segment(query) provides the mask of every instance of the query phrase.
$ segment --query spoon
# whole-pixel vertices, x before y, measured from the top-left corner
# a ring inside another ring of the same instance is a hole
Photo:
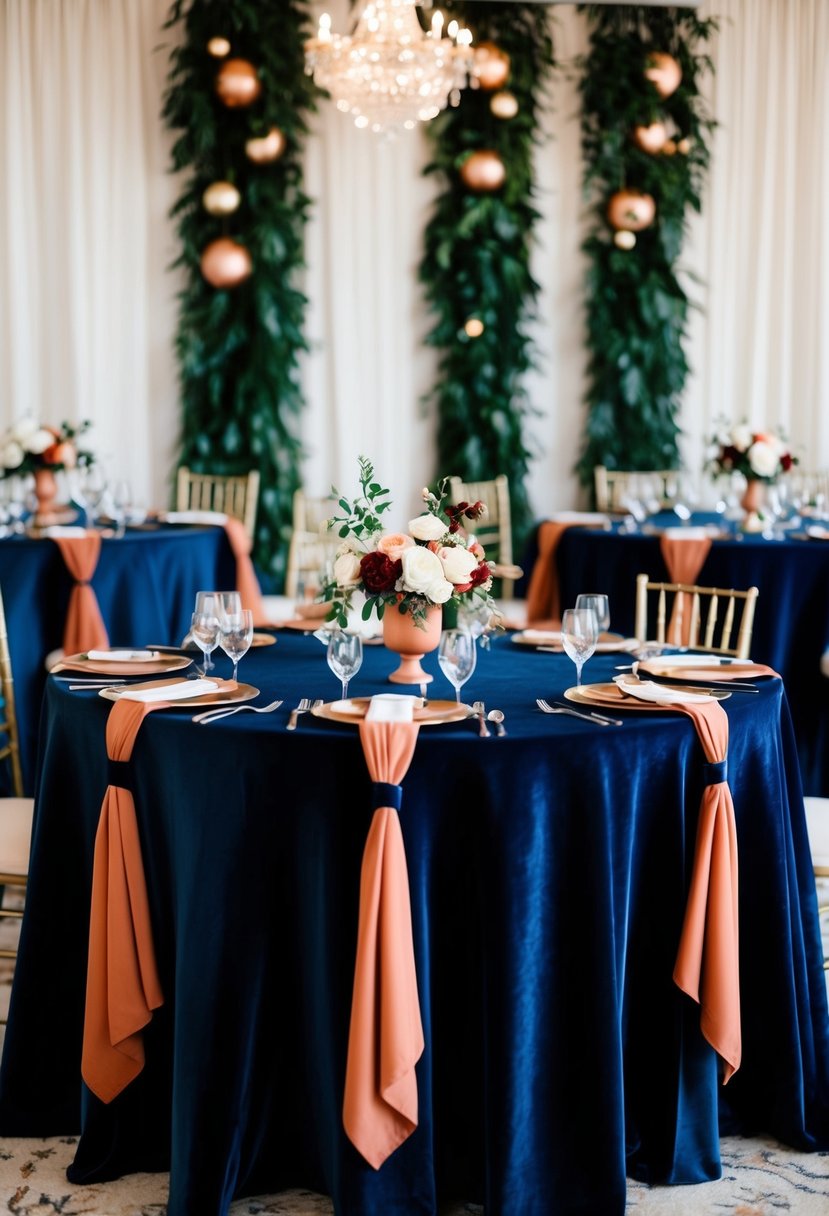
[[[501,710],[493,709],[488,712],[487,717],[488,721],[493,722],[496,726],[496,731],[499,738],[507,734],[503,723],[505,715]]]

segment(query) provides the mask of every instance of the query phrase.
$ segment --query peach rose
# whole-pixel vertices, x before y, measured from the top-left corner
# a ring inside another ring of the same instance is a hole
[[[406,534],[396,533],[383,535],[377,543],[377,550],[387,556],[393,561],[401,560],[404,549],[412,547],[415,543],[412,537]]]

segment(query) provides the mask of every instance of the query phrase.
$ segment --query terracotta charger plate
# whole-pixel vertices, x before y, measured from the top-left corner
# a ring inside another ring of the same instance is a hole
[[[534,648],[542,647],[547,648],[554,648],[563,653],[560,631],[549,630],[549,639],[543,638],[541,634],[548,631],[538,631],[535,637],[525,637],[524,632],[533,633],[537,631],[528,630],[514,634],[510,639],[513,643]],[[612,653],[629,650],[638,646],[636,639],[626,638],[621,634],[602,631],[597,642],[595,653]]]
[[[428,700],[426,707],[413,707],[413,720],[423,725],[460,721],[472,716],[473,710],[469,705],[451,700]],[[311,713],[318,717],[333,721],[356,724],[365,717],[371,702],[371,697],[365,697],[331,702],[312,709]]]
[[[657,711],[663,712],[672,708],[672,704],[668,701],[663,704],[641,700],[633,696],[624,696],[615,683],[602,683],[570,687],[564,693],[565,699],[583,705],[601,705],[618,709]],[[719,690],[710,692],[705,692],[715,700],[724,700],[732,695],[728,692]]]
[[[215,680],[220,685],[218,690],[197,696],[177,699],[170,702],[166,708],[177,708],[190,709],[205,706],[247,702],[259,695],[260,690],[252,685],[241,683],[235,683],[231,680]],[[131,684],[127,691],[131,692],[162,687],[167,682],[158,680]],[[120,700],[123,689],[111,688],[99,689],[99,695],[105,699],[112,701]]]
[[[127,661],[89,660],[83,652],[63,658],[53,671],[65,669],[92,675],[158,675],[182,669],[190,665],[192,660],[184,655],[158,652],[154,659],[141,661]]]

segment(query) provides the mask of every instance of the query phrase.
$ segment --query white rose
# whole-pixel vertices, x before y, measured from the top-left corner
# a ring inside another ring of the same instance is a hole
[[[17,468],[22,462],[24,458],[24,451],[20,444],[15,440],[11,440],[6,443],[3,453],[3,464],[5,468],[10,469]]]
[[[731,445],[739,451],[744,453],[751,446],[753,435],[751,429],[745,424],[737,425],[733,430],[731,440]]]
[[[771,477],[777,472],[779,461],[778,451],[775,445],[764,441],[758,441],[749,448],[747,455],[751,468],[758,477]]]
[[[339,587],[355,586],[360,580],[360,558],[354,553],[349,551],[340,554],[335,560],[333,570],[334,579]]]
[[[417,594],[428,595],[430,587],[445,582],[442,565],[437,555],[427,548],[420,546],[415,546],[404,550],[401,557],[402,571],[398,585],[401,590]]]
[[[464,547],[458,546],[444,546],[439,550],[438,555],[443,567],[444,576],[452,583],[460,585],[469,583],[472,571],[478,566],[478,559]]]
[[[54,435],[51,431],[41,428],[36,431],[24,441],[23,445],[26,451],[33,454],[41,454],[57,442]]]
[[[15,423],[11,430],[11,437],[20,444],[22,444],[39,430],[38,424],[30,416],[26,416]]]
[[[442,604],[448,601],[452,594],[454,589],[453,584],[444,578],[442,578],[429,585],[425,593],[426,597],[434,604]]]
[[[440,539],[447,531],[447,524],[431,513],[426,513],[409,522],[409,533],[417,540],[427,542]]]

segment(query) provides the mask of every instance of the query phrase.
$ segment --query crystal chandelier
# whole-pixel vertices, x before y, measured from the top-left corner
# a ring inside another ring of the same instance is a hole
[[[374,0],[365,4],[351,36],[332,33],[330,15],[321,15],[317,36],[306,43],[306,69],[316,82],[333,97],[340,111],[353,115],[356,126],[377,132],[413,129],[418,121],[431,121],[448,103],[455,104],[472,68],[471,33],[453,21],[447,26],[447,36],[443,36],[443,15],[435,11],[428,32],[423,29],[417,16],[415,0]]]

